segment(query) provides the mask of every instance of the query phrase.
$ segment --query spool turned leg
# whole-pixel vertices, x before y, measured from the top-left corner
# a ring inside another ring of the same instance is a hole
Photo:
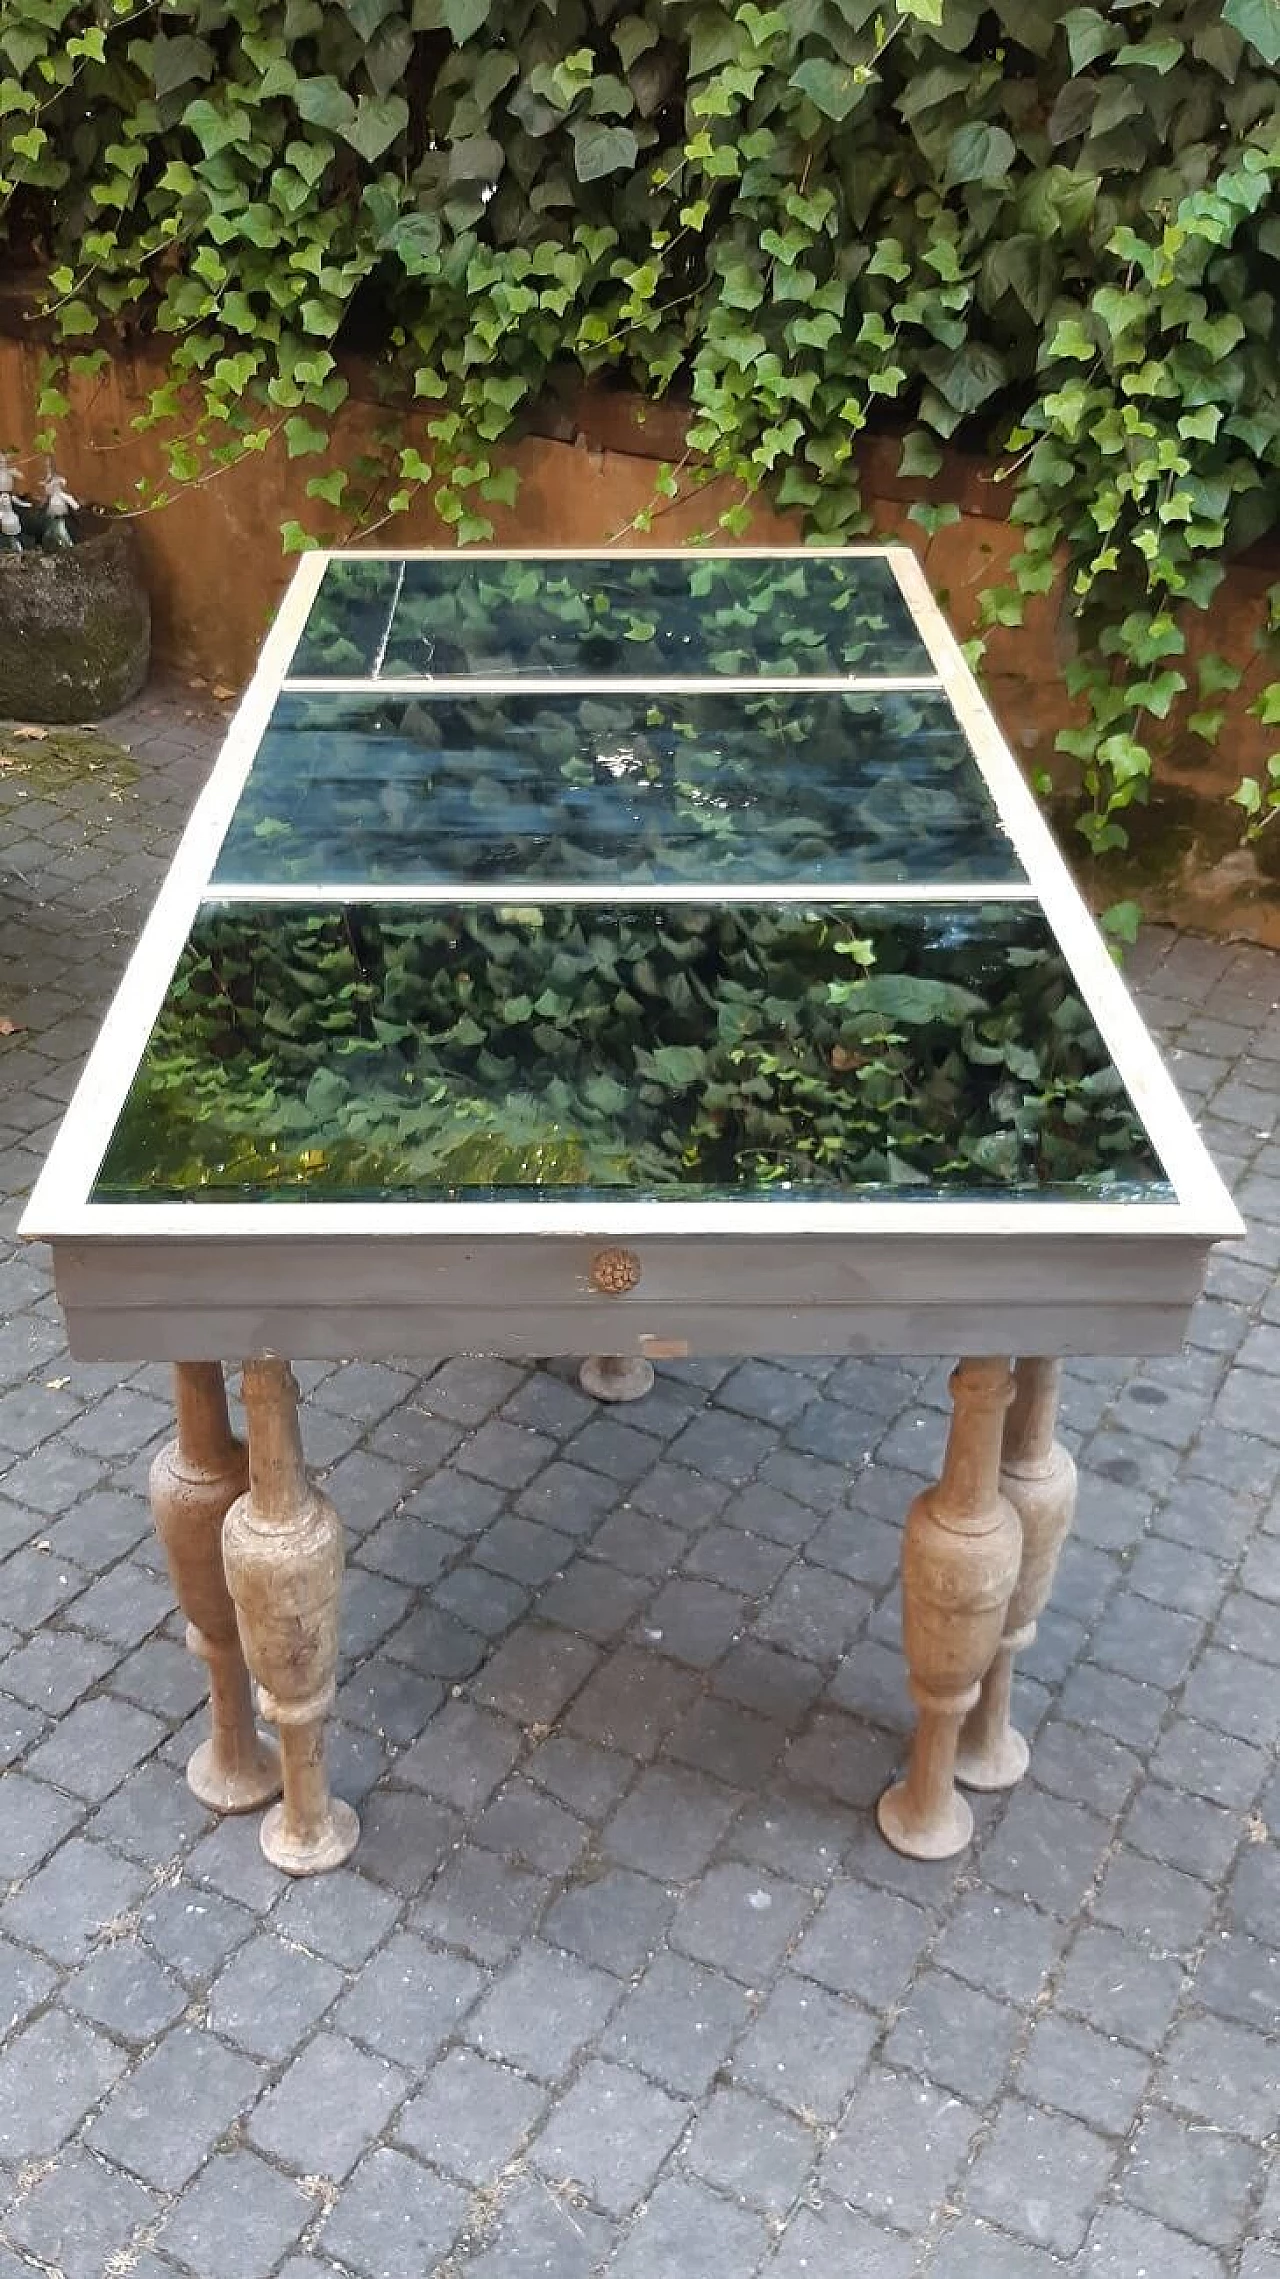
[[[278,1726],[283,1778],[283,1800],[264,1817],[260,1839],[265,1856],[287,1874],[301,1876],[336,1867],[349,1856],[359,1836],[358,1817],[349,1805],[330,1796],[324,1753],[325,1722],[335,1694],[342,1545],[340,1521],[331,1503],[309,1482],[304,1466],[297,1411],[298,1387],[286,1363],[274,1357],[244,1363],[244,1394],[249,1440],[249,1485],[228,1512],[222,1540],[227,1578],[236,1606],[246,1659],[260,1685],[263,1711]]]
[[[1075,1512],[1076,1468],[1071,1456],[1054,1437],[1061,1376],[1060,1361],[1027,1357],[1016,1364],[1014,1397],[1006,1422],[999,1488],[1018,1513],[1022,1530],[1022,1557],[1018,1579],[1009,1603],[1003,1637],[983,1682],[979,1699],[962,1727],[956,1767],[956,1779],[977,1790],[998,1790],[1014,1785],[1028,1768],[1029,1745],[1010,1720],[1014,1659],[1034,1638],[1038,1618],[1047,1603],[1061,1550]]]
[[[180,1608],[187,1619],[187,1648],[204,1660],[209,1670],[211,1732],[192,1754],[187,1770],[188,1784],[200,1801],[217,1812],[248,1812],[280,1793],[281,1779],[277,1751],[256,1728],[249,1675],[243,1658],[234,1607],[224,1575],[221,1538],[226,1511],[247,1483],[247,1450],[231,1433],[222,1370],[216,1362],[176,1364],[174,1375],[178,1434],[154,1459],[149,1482],[151,1508]]]
[[[963,1359],[950,1377],[953,1414],[941,1479],[917,1498],[908,1513],[903,1554],[904,1646],[918,1717],[907,1774],[880,1798],[876,1815],[882,1834],[897,1851],[928,1861],[947,1858],[962,1850],[972,1836],[972,1812],[953,1784],[957,1744],[963,1720],[978,1699],[981,1680],[1000,1645],[1006,1610],[1018,1574],[1020,1531],[1017,1513],[999,1489],[1001,1439],[1014,1382],[1005,1358]]]
[[[581,1363],[579,1381],[584,1391],[596,1398],[610,1403],[631,1401],[641,1398],[653,1388],[654,1372],[651,1363],[642,1357],[590,1356]]]

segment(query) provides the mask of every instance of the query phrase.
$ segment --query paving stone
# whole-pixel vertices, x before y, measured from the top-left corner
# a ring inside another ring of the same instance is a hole
[[[1121,2191],[1127,2202],[1176,2225],[1178,2229],[1213,2246],[1232,2247],[1249,2229],[1251,2204],[1261,2172],[1261,2160],[1255,2148],[1217,2129],[1189,2122],[1155,2107],[1143,2117],[1121,2179]]]
[[[692,1577],[676,1577],[656,1593],[643,1618],[644,1638],[662,1646],[663,1654],[699,1670],[710,1668],[737,1638],[749,1613],[749,1602],[740,1594],[722,1589],[718,1584]]]
[[[225,2040],[257,2057],[277,2061],[288,2057],[338,1996],[343,1983],[339,1970],[291,1945],[267,1930],[242,1945],[211,1987],[208,2009],[209,2024]]]
[[[323,2247],[369,2279],[421,2279],[425,2271],[438,2267],[464,2226],[468,2204],[466,2194],[403,2153],[381,2145],[367,2155],[344,2188],[321,2233]]]
[[[556,2198],[541,2180],[518,2179],[497,2203],[491,2222],[476,2232],[481,2242],[465,2262],[466,2279],[592,2279],[605,2265],[615,2232],[609,2221],[581,2204]]]
[[[856,1825],[851,1815],[835,1803],[805,1797],[786,1786],[768,1792],[745,1806],[726,1838],[725,1851],[817,1888],[826,1883],[836,1874]]]
[[[754,1627],[754,1636],[804,1660],[830,1665],[846,1653],[863,1626],[873,1602],[870,1592],[827,1569],[801,1564],[791,1569],[772,1593]]]
[[[105,2270],[134,2268],[133,2245],[139,2233],[153,2222],[160,2206],[154,2195],[129,2176],[75,2147],[66,2150],[5,2217],[5,2230],[13,2243],[69,2279],[100,2279]],[[0,2279],[10,2279],[4,2264],[0,2263]],[[14,2274],[27,2267],[12,2264]]]
[[[929,1917],[920,1909],[891,1894],[840,1881],[828,1894],[793,1956],[794,1968],[840,1993],[856,1996],[873,2008],[885,2008],[902,1993],[934,1929]]]
[[[595,1673],[572,1703],[565,1717],[566,1731],[607,1750],[624,1750],[631,1756],[651,1759],[698,1689],[692,1673],[659,1656],[624,1646]]]
[[[823,2157],[819,2173],[819,2189],[862,2209],[880,2221],[919,2237],[950,2190],[978,2124],[979,2114],[956,2097],[912,2076],[875,2067],[857,2090]]]
[[[548,1880],[469,1844],[453,1854],[412,1912],[411,1927],[446,1945],[455,1946],[482,1964],[500,1963],[536,1924],[545,1907],[551,1888]]]
[[[545,2094],[513,2070],[491,2063],[467,2048],[452,2049],[432,2071],[423,2090],[403,2108],[396,2125],[397,2138],[434,2165],[478,2188],[491,2184],[530,2136],[545,2104]]]
[[[216,2269],[220,2279],[265,2279],[314,2214],[314,2202],[295,2184],[248,2151],[236,2150],[216,2156],[198,2177],[158,2235],[161,2247],[200,2279]]]
[[[441,1801],[469,1813],[485,1802],[513,1766],[521,1748],[521,1734],[516,1726],[466,1702],[450,1700],[440,1712],[425,1735],[396,1762],[397,1779],[425,1789]]]
[[[661,1942],[674,1913],[674,1901],[665,1886],[650,1877],[619,1868],[607,1868],[592,1856],[581,1880],[574,1880],[551,1908],[543,1926],[544,1937],[598,1967],[629,1977],[639,1970]]]
[[[1185,1971],[1174,1957],[1153,1955],[1140,1941],[1105,1928],[1085,1926],[1069,1952],[1057,1995],[1061,2005],[1083,2016],[1105,2033],[1112,2033],[1151,2051],[1161,2043],[1185,1986]]]
[[[137,1865],[123,1860],[103,1846],[74,1837],[0,1909],[0,1926],[65,1966],[79,1962],[102,1934],[129,1911],[147,1888],[147,1876]]]
[[[1056,1915],[1073,1916],[1101,1867],[1110,1839],[1109,1825],[1095,1814],[1025,1787],[1016,1791],[1001,1821],[980,1849],[982,1876],[1001,1890],[1026,1898]]]
[[[165,1737],[165,1729],[159,1718],[103,1695],[77,1705],[31,1756],[28,1769],[41,1779],[52,1783],[89,1802],[101,1802],[144,1757],[150,1755]]]
[[[1121,1850],[1112,1858],[1103,1877],[1094,1907],[1098,1919],[1136,1934],[1148,1945],[1177,1952],[1192,1949],[1204,1934],[1213,1903],[1213,1892],[1204,1884],[1135,1851]]]
[[[1074,2115],[1102,2133],[1125,2135],[1143,2098],[1149,2070],[1148,2061],[1124,2043],[1070,2019],[1047,2015],[1037,2021],[1018,2070],[1018,2085],[1026,2098]]]
[[[360,1874],[407,1896],[414,1896],[429,1882],[463,1830],[462,1816],[426,1795],[410,1790],[381,1789],[373,1794],[361,1816],[361,1839],[356,1857]]]
[[[761,2218],[731,2204],[697,2184],[671,2177],[659,2187],[640,2215],[609,2270],[613,2279],[671,2279],[672,2272],[697,2272],[700,2279],[751,2279],[763,2258],[768,2236]]]
[[[554,1876],[568,1874],[574,1867],[587,1840],[587,1831],[582,1821],[528,1779],[518,1775],[509,1778],[474,1824],[475,1841],[487,1851],[501,1853],[517,1867]]]
[[[789,1779],[802,1786],[813,1786],[865,1811],[874,1803],[897,1767],[900,1751],[897,1736],[862,1725],[842,1714],[822,1712],[787,1750],[784,1769]]]
[[[1016,2011],[936,1968],[927,1968],[912,1987],[885,2045],[886,2059],[939,2082],[977,2103],[986,2103],[1006,2076],[1019,2025]]]
[[[263,2077],[259,2068],[196,2025],[180,2024],[115,2090],[88,2131],[88,2144],[161,2191],[176,2191],[185,2185],[215,2148],[219,2139],[258,2093]]]
[[[561,2077],[579,2051],[599,2033],[617,2001],[620,1988],[614,1978],[542,1943],[530,1942],[467,2021],[466,2036],[484,2055],[516,2066],[540,2079],[555,2080]]]
[[[857,2273],[859,2279],[907,2279],[915,2267],[914,2250],[906,2242],[886,2232],[863,2215],[839,2205],[825,2205],[820,2212],[804,2207],[789,2223],[775,2255],[765,2264],[765,2279],[825,2279],[825,2275],[837,2272]]]
[[[129,1775],[86,1822],[86,1832],[157,1871],[169,1867],[208,1826],[208,1815],[189,1790],[183,1775],[166,1762],[151,1760]]]
[[[1115,2157],[1115,2148],[1077,2121],[1059,2114],[1042,2113],[1012,2100],[1003,2106],[969,2174],[965,2197],[974,2210],[1036,2245],[1046,2247],[1062,2256],[1071,2256],[1082,2244],[1094,2205],[1107,2183]]]
[[[1228,1905],[1230,1920],[1235,1927],[1268,1941],[1274,1941],[1275,1927],[1280,1918],[1280,1849],[1275,1841],[1276,1823],[1280,1813],[1274,1803],[1268,1810],[1272,1841],[1250,1842],[1242,1852],[1228,1889]]]
[[[574,1811],[595,1819],[605,1813],[636,1775],[634,1762],[612,1750],[559,1733],[541,1745],[528,1760],[527,1769],[530,1778]]]
[[[419,2074],[428,2066],[489,1983],[482,1971],[459,1957],[439,1951],[411,1934],[399,1933],[365,1967],[356,1986],[345,1996],[334,2015],[337,2028],[365,2043],[383,2057]]]
[[[1055,2256],[993,2229],[990,2225],[971,2217],[961,2217],[942,2236],[935,2259],[930,2266],[930,2279],[1061,2279],[1064,2267]]]
[[[1264,2032],[1272,2032],[1280,2015],[1280,1950],[1238,1931],[1222,1931],[1210,1938],[1195,1975],[1195,1999],[1220,2015],[1233,2018]]]
[[[42,2004],[58,1983],[56,1974],[47,1963],[21,1946],[8,1940],[0,1939],[0,2040]]]
[[[271,1917],[273,1928],[296,1944],[348,1969],[359,1969],[380,1942],[396,1917],[396,1900],[348,1869],[336,1869],[328,1876],[304,1876],[291,1884]]]
[[[498,1638],[524,1613],[530,1602],[530,1592],[524,1585],[506,1576],[491,1572],[486,1567],[464,1564],[453,1569],[434,1589],[436,1606],[489,1641]]]
[[[605,1827],[601,1840],[603,1850],[614,1860],[660,1878],[681,1882],[704,1869],[741,1800],[735,1793],[695,1772],[659,1766],[645,1770]]]
[[[1176,2028],[1165,2051],[1158,2079],[1159,2091],[1169,2103],[1210,2124],[1260,2141],[1271,2135],[1280,2117],[1280,2078],[1275,2063],[1274,2045],[1243,2026],[1214,2017],[1184,2019]]]
[[[101,1949],[67,1981],[63,1998],[71,2008],[120,2039],[142,2047],[174,2023],[187,2007],[189,1996],[178,1981],[155,1962],[146,1949],[134,1940],[127,1939]]]
[[[816,2153],[818,2141],[812,2130],[771,2105],[732,2088],[715,2090],[682,2152],[686,2164],[694,2173],[729,2198],[744,2200],[774,2219],[783,2217],[795,2202]]]
[[[599,1656],[592,1647],[569,1632],[538,1623],[525,1624],[497,1649],[471,1684],[471,1699],[524,1725],[552,1723],[594,1670]]]
[[[317,2174],[339,2180],[350,2171],[366,2146],[379,2136],[409,2085],[402,2071],[336,2034],[325,2031],[310,2042],[258,2104],[248,2120],[247,2133],[256,2147],[303,2174]]]
[[[1112,2279],[1112,2275],[1122,2271],[1140,2279],[1149,2274],[1160,2279],[1223,2279],[1223,2266],[1218,2257],[1157,2222],[1122,2206],[1102,2209],[1092,2226],[1080,2264],[1081,2279]]]
[[[616,2014],[601,2044],[603,2052],[637,2067],[677,2094],[700,2095],[718,2070],[748,2020],[751,2010],[746,1991],[723,1976],[671,1954],[658,1954]]]
[[[494,1359],[479,1361],[469,1359],[445,1361],[418,1393],[419,1404],[431,1413],[463,1425],[476,1425],[514,1395],[522,1382],[522,1372],[512,1364]]]
[[[784,1973],[733,2056],[732,2077],[737,2086],[753,2089],[804,2117],[833,2121],[863,2069],[876,2035],[877,2022],[868,2014],[810,1981]]]
[[[539,1601],[540,1610],[549,1620],[602,1644],[610,1643],[632,1624],[652,1594],[652,1581],[646,1576],[629,1574],[595,1556],[578,1559],[549,1585]]]
[[[581,2189],[592,2203],[617,2218],[625,2215],[648,2193],[664,2161],[684,2130],[690,2109],[631,2070],[597,2060],[587,2065],[534,2142],[530,2158],[555,2186]]]
[[[1023,2007],[1033,2005],[1065,1937],[1061,1924],[1022,1902],[1014,1902],[995,1893],[979,1891],[964,1895],[934,1948],[934,1959],[947,1970],[990,1993]]]
[[[1164,1731],[1151,1760],[1150,1769],[1159,1779],[1225,1805],[1247,1805],[1257,1793],[1267,1770],[1268,1756],[1255,1746],[1187,1718],[1176,1717]]]

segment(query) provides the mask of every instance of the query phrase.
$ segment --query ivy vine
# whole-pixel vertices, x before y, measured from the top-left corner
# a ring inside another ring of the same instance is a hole
[[[1274,349],[1280,249],[1280,0],[984,0],[345,0],[8,0],[0,17],[0,246],[36,274],[30,304],[51,345],[41,410],[50,429],[68,410],[66,375],[99,371],[123,331],[164,339],[169,365],[144,417],[166,440],[170,481],[147,504],[283,437],[324,531],[357,540],[391,527],[421,489],[462,544],[483,539],[517,481],[500,445],[566,373],[689,400],[686,456],[658,473],[653,509],[716,473],[741,487],[718,521],[734,534],[761,486],[827,540],[860,535],[859,437],[887,425],[901,432],[903,472],[930,479],[950,438],[1002,455],[1022,547],[1010,580],[987,595],[988,619],[1013,624],[1065,559],[1077,640],[1068,680],[1080,712],[1060,742],[1080,774],[1080,828],[1098,855],[1125,844],[1127,808],[1148,794],[1157,742],[1173,729],[1212,744],[1229,698],[1280,721],[1280,679],[1240,691],[1241,665],[1211,654],[1188,666],[1188,613],[1208,605],[1228,557],[1275,527],[1280,496],[1280,405]],[[343,465],[330,447],[348,347],[374,352],[386,411],[373,447]],[[1236,793],[1253,832],[1280,812],[1280,753]],[[958,516],[945,496],[912,508],[927,532]],[[307,545],[312,527],[293,521],[285,544]]]

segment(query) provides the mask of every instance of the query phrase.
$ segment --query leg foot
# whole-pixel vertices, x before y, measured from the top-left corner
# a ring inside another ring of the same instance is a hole
[[[1010,1720],[1014,1657],[1034,1640],[1037,1620],[1047,1601],[1060,1553],[1074,1513],[1077,1470],[1069,1454],[1054,1438],[1061,1370],[1057,1361],[1029,1357],[1016,1364],[1014,1397],[1006,1424],[999,1488],[1020,1516],[1023,1550],[1018,1578],[1009,1604],[1002,1640],[962,1729],[956,1763],[956,1778],[977,1791],[996,1791],[1015,1785],[1027,1770],[1029,1745]]]
[[[178,1600],[187,1620],[187,1647],[207,1663],[210,1679],[211,1733],[192,1754],[187,1770],[188,1783],[199,1800],[216,1812],[246,1812],[280,1793],[280,1765],[275,1747],[258,1732],[233,1604],[224,1575],[221,1538],[225,1514],[248,1480],[246,1450],[231,1433],[221,1367],[214,1363],[184,1363],[174,1369],[178,1434],[156,1457],[150,1473],[150,1500]]]
[[[626,1402],[641,1398],[653,1388],[654,1372],[652,1365],[643,1357],[591,1356],[582,1362],[579,1374],[579,1381],[584,1391],[595,1398],[608,1402]]]
[[[953,1785],[961,1723],[978,1699],[980,1683],[1000,1643],[1008,1601],[1018,1573],[1019,1525],[1016,1512],[998,1489],[1002,1421],[1013,1391],[1010,1372],[1004,1359],[962,1360],[951,1378],[953,1417],[941,1480],[915,1500],[908,1515],[903,1557],[904,1645],[918,1717],[907,1774],[881,1797],[876,1817],[883,1836],[897,1849],[918,1859],[944,1859],[964,1849],[972,1834],[972,1813]]]
[[[340,1521],[331,1503],[309,1482],[304,1468],[297,1412],[298,1388],[285,1362],[272,1358],[245,1362],[244,1395],[249,1424],[249,1488],[229,1510],[224,1531],[224,1558],[248,1663],[260,1685],[263,1711],[280,1729],[283,1799],[263,1823],[262,1846],[267,1858],[293,1876],[320,1872],[348,1858],[358,1837],[358,1820],[350,1807],[330,1796],[324,1754],[325,1722],[334,1697],[342,1549]]]

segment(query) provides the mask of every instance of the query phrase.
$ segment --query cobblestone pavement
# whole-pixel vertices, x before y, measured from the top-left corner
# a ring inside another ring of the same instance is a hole
[[[1249,1240],[1219,1257],[1181,1359],[1071,1369],[1065,1417],[1083,1471],[1079,1526],[1020,1686],[1022,1719],[1038,1728],[1030,1778],[1011,1798],[980,1801],[973,1853],[941,1869],[902,1863],[877,1839],[868,1807],[900,1754],[906,1715],[894,1584],[902,1511],[939,1457],[943,1372],[910,1364],[701,1365],[664,1370],[652,1397],[622,1414],[592,1407],[566,1365],[528,1371],[492,1361],[307,1370],[309,1448],[351,1530],[335,1782],[365,1816],[350,1868],[292,1888],[261,1861],[255,1822],[209,1820],[180,1772],[201,1724],[201,1670],[187,1658],[143,1501],[146,1464],[168,1428],[165,1373],[69,1362],[42,1252],[8,1252],[0,1271],[0,1746],[0,2273],[307,2279],[536,2279],[907,2279],[1280,2279],[1277,2018],[1280,1681],[1280,1146],[1280,959],[1161,933],[1138,963],[1147,1008],[1250,1220]],[[54,796],[0,769],[4,1013],[26,1024],[3,1048],[0,1142],[6,1196],[28,1187],[217,735],[162,695],[119,722],[141,771],[133,788],[72,781]]]

